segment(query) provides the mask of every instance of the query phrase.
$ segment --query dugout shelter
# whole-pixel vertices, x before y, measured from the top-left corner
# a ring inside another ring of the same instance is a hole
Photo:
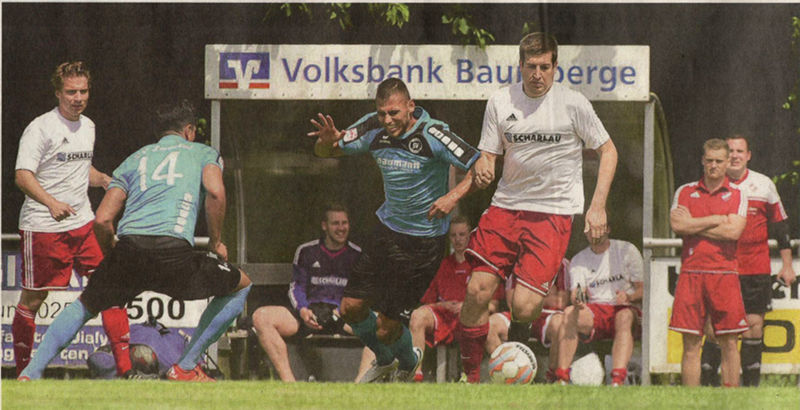
[[[357,243],[376,221],[372,214],[384,200],[380,172],[372,159],[367,155],[338,159],[322,159],[313,157],[314,140],[304,135],[314,129],[309,120],[321,112],[332,116],[341,130],[365,114],[374,111],[374,92],[384,78],[397,77],[405,81],[414,100],[434,117],[448,123],[453,131],[473,145],[478,144],[486,100],[496,89],[519,81],[518,45],[484,47],[441,45],[242,45],[218,44],[206,46],[205,96],[211,103],[211,142],[224,154],[226,184],[232,192],[224,234],[234,260],[243,266],[257,285],[248,302],[248,314],[258,306],[285,296],[285,286],[291,279],[291,262],[296,246],[319,235],[318,212],[329,199],[343,202],[351,211],[351,240]],[[582,92],[589,98],[619,150],[619,164],[609,200],[609,219],[615,236],[641,246],[645,222],[661,235],[668,235],[669,225],[663,215],[654,215],[645,198],[669,201],[673,188],[665,126],[658,99],[649,92],[649,46],[578,46],[560,45],[556,80]],[[495,191],[492,187],[467,196],[456,209],[476,223]],[[595,152],[587,150],[584,156],[585,196],[590,199],[596,178],[597,160]],[[587,245],[582,233],[584,220],[577,216],[567,258]],[[451,169],[451,185],[464,176]],[[645,173],[656,176],[646,184]]]

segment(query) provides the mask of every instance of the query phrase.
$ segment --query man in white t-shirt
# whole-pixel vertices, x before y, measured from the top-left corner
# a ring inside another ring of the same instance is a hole
[[[21,136],[15,170],[15,183],[26,195],[20,214],[19,225],[22,259],[22,290],[12,324],[16,367],[19,375],[29,362],[35,334],[35,316],[50,291],[67,289],[73,268],[80,275],[89,275],[104,258],[93,232],[93,214],[87,191],[88,187],[107,187],[111,180],[109,176],[96,170],[91,164],[95,137],[95,123],[81,113],[87,108],[91,79],[90,72],[82,62],[64,62],[57,67],[51,79],[59,106],[32,120]],[[103,324],[110,341],[120,377],[131,369],[128,347],[129,331],[127,313],[123,308],[113,308],[103,312]]]
[[[485,188],[494,180],[495,160],[503,156],[503,172],[490,207],[482,216],[477,229],[472,235],[467,252],[474,266],[461,314],[461,336],[462,362],[470,382],[479,382],[479,368],[488,329],[488,304],[499,282],[514,274],[518,285],[511,300],[512,322],[509,329],[509,340],[524,342],[530,334],[530,323],[540,315],[543,300],[551,286],[567,248],[573,215],[583,213],[582,152],[583,148],[595,150],[600,156],[597,182],[591,203],[586,213],[586,229],[592,242],[599,240],[606,229],[606,201],[616,166],[618,152],[588,100],[581,94],[553,81],[557,66],[557,42],[550,34],[532,33],[521,39],[519,60],[522,82],[500,89],[491,96],[487,104],[479,147],[481,155],[474,168],[474,183],[479,188]]]
[[[627,366],[633,350],[635,330],[641,318],[640,304],[643,296],[643,261],[639,250],[629,242],[609,239],[607,234],[602,237],[600,242],[595,242],[574,256],[570,264],[572,306],[565,308],[563,324],[559,332],[558,366],[555,376],[563,383],[568,383],[570,379],[569,371],[577,346],[579,337],[585,342],[596,340],[613,339],[612,352],[613,367],[611,372],[613,385],[623,385],[627,375]]]

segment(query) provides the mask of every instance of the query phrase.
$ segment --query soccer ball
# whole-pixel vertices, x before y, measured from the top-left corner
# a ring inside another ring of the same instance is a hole
[[[491,354],[489,364],[489,375],[492,382],[498,384],[525,384],[532,383],[537,370],[537,362],[534,354],[527,345],[517,342],[506,342],[497,347]]]
[[[605,372],[602,364],[597,354],[592,352],[576,360],[572,363],[570,375],[571,382],[576,385],[597,386],[601,385],[603,382]]]
[[[143,344],[130,344],[130,356],[132,364],[132,368],[148,374],[159,374],[159,362],[156,354],[152,348]]]

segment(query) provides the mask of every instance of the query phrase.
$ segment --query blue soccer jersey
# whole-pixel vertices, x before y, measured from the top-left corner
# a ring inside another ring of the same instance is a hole
[[[195,226],[204,191],[202,187],[202,171],[206,165],[211,164],[223,168],[222,159],[216,150],[203,144],[190,142],[176,135],[168,135],[161,138],[158,143],[145,146],[127,158],[113,173],[113,179],[109,188],[120,188],[126,192],[127,196],[124,215],[119,223],[118,236],[133,235],[169,236],[186,239],[193,246]]]
[[[414,113],[416,122],[413,128],[398,138],[388,135],[378,121],[377,113],[368,114],[347,129],[339,145],[346,155],[370,152],[381,170],[384,183],[385,201],[376,213],[382,223],[394,231],[414,236],[429,237],[444,235],[449,227],[449,218],[427,220],[427,215],[434,201],[447,193],[449,168],[451,164],[467,171],[480,154],[477,150],[452,132],[446,123],[431,118],[423,108],[416,107]]]

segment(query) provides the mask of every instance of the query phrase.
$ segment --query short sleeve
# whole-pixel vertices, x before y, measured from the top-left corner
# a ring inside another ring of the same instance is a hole
[[[41,129],[32,122],[24,131],[20,139],[18,153],[15,168],[17,170],[23,169],[31,171],[35,173],[38,169],[41,160],[48,148],[46,140],[42,134]]]
[[[574,120],[575,132],[584,142],[586,149],[596,149],[606,143],[611,138],[593,108],[590,101],[586,97],[575,91],[575,116]]]
[[[494,154],[503,155],[503,149],[502,136],[498,128],[497,107],[496,109],[497,99],[497,93],[488,100],[484,115],[481,133],[481,137],[478,148],[483,151],[489,152]]]
[[[623,256],[624,270],[627,274],[630,281],[635,282],[643,282],[644,271],[643,260],[641,254],[635,245],[624,241],[624,251]]]

